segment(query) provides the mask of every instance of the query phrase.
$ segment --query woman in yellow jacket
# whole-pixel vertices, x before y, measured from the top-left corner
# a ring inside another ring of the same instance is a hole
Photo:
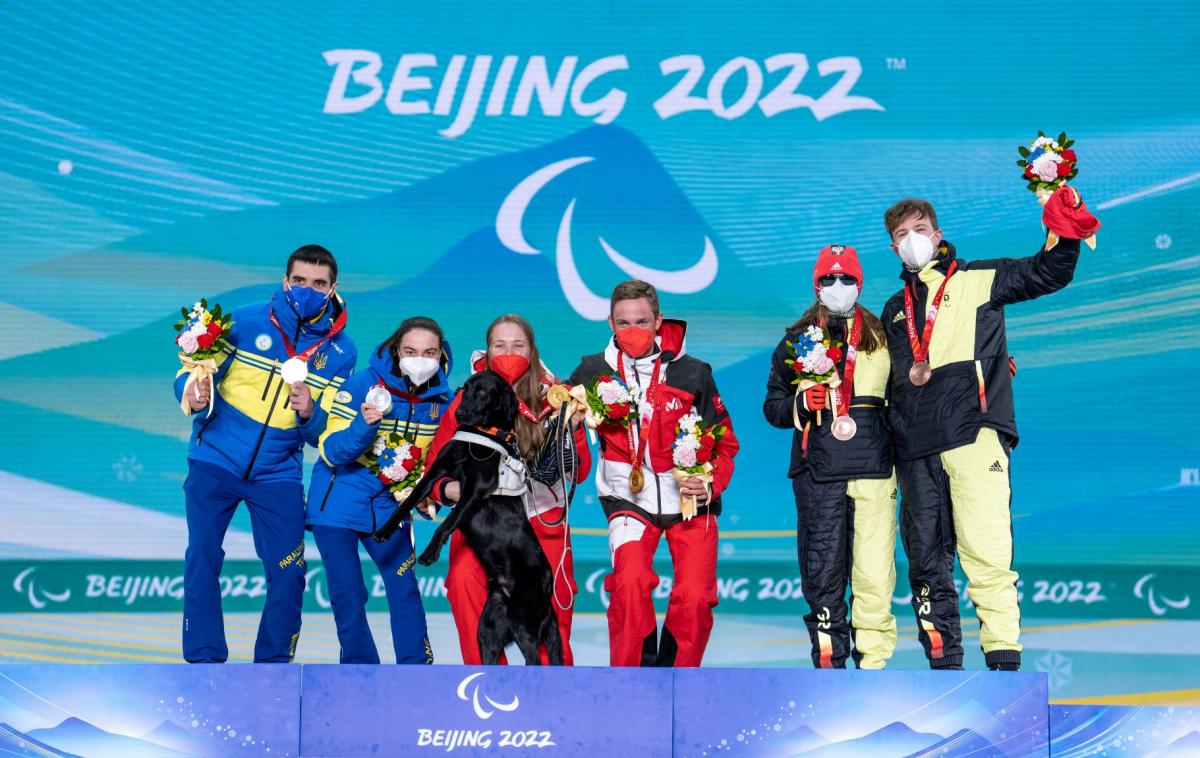
[[[832,244],[821,250],[812,276],[818,300],[788,331],[773,355],[764,408],[765,419],[776,427],[794,429],[789,476],[793,481],[798,523],[798,551],[803,593],[811,611],[805,616],[816,668],[844,668],[850,656],[859,668],[884,668],[896,644],[896,621],[890,607],[895,584],[896,490],[891,437],[887,424],[884,399],[891,366],[880,320],[857,303],[862,285],[862,270],[854,248]],[[821,384],[798,390],[798,372],[822,374],[833,367],[839,387]],[[814,327],[843,346],[811,352],[815,337]],[[845,601],[849,585],[852,602]]]

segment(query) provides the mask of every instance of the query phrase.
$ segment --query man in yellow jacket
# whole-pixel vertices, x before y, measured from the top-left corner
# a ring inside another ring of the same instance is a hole
[[[884,218],[892,248],[904,263],[903,288],[889,299],[882,314],[892,366],[888,416],[896,446],[896,466],[901,495],[900,533],[909,562],[909,578],[920,640],[933,669],[962,669],[963,657],[957,593],[952,575],[956,551],[968,581],[968,592],[981,624],[980,641],[989,669],[1018,670],[1021,660],[1020,623],[1010,515],[1010,452],[1017,442],[1010,363],[1005,334],[1005,306],[1053,293],[1072,281],[1081,242],[1100,226],[1072,188],[1062,187],[1046,205],[1043,221],[1058,238],[1030,257],[967,262],[959,258],[954,246],[942,238],[933,206],[925,200],[905,199],[888,209]]]

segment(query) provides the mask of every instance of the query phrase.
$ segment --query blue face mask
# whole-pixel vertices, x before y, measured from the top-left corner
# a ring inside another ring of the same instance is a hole
[[[330,297],[329,293],[322,292],[307,286],[292,285],[285,290],[287,298],[293,309],[301,319],[308,320],[319,314],[326,305]]]

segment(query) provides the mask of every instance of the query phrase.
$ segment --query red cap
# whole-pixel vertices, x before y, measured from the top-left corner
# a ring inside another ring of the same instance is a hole
[[[819,281],[823,276],[834,274],[844,274],[854,277],[858,283],[858,288],[861,293],[863,282],[862,268],[856,251],[853,247],[840,245],[828,245],[820,251],[814,268],[813,277],[814,292],[819,295],[820,288]]]

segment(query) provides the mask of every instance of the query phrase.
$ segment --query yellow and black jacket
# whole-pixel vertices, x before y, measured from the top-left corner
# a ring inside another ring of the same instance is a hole
[[[1006,341],[1004,307],[1054,292],[1066,286],[1073,277],[1079,254],[1079,240],[1063,238],[1051,249],[1028,257],[966,262],[959,260],[941,301],[928,355],[933,378],[924,386],[914,386],[907,375],[914,360],[906,323],[903,288],[887,301],[882,316],[893,368],[889,388],[889,417],[899,459],[911,460],[940,453],[973,442],[982,426],[993,428],[1014,447],[1017,437],[1008,350]],[[957,259],[954,245],[943,241],[932,262],[919,272],[903,271],[905,286],[915,286],[914,310],[916,333],[922,336],[926,313],[951,263]]]

